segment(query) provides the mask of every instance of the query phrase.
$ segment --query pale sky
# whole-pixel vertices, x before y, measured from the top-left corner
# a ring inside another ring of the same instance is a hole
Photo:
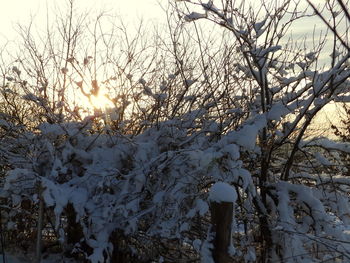
[[[25,24],[29,22],[31,15],[35,16],[35,20],[41,22],[45,23],[46,17],[46,8],[48,8],[49,13],[54,11],[57,6],[63,6],[68,1],[62,0],[0,0],[0,44],[3,44],[7,40],[11,40],[17,35],[14,29],[15,23]],[[164,13],[159,4],[159,0],[75,0],[75,5],[83,14],[85,10],[89,10],[97,14],[101,11],[106,11],[111,13],[120,15],[125,19],[127,23],[131,23],[136,20],[136,23],[141,17],[145,20],[151,20],[158,21],[164,17]]]
[[[57,5],[62,7],[69,1],[63,0],[0,0],[0,45],[1,47],[6,40],[12,40],[17,35],[13,27],[18,23],[26,25],[30,21],[31,16],[35,16],[35,21],[41,23],[45,24],[46,18],[46,10],[48,9],[49,13],[54,13],[57,9]],[[89,10],[98,14],[102,11],[105,11],[122,16],[126,21],[127,24],[139,21],[141,17],[146,21],[152,20],[161,23],[165,20],[165,14],[159,3],[167,4],[168,0],[74,0],[76,8],[79,8],[78,12],[83,13],[87,10]],[[311,25],[299,24],[297,23],[293,28],[293,32],[305,34],[305,30],[310,32],[313,29]],[[318,2],[323,0],[314,0]],[[305,6],[306,2],[302,2]]]

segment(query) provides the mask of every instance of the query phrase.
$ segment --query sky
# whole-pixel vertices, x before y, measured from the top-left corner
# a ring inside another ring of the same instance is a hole
[[[53,14],[60,5],[64,11],[63,6],[68,2],[65,0],[0,0],[1,9],[0,10],[0,47],[12,40],[15,40],[17,33],[15,29],[17,24],[27,25],[33,16],[40,27],[40,23],[45,24],[46,18],[46,13]],[[123,18],[127,25],[134,23],[137,24],[142,17],[144,21],[150,21],[156,23],[164,23],[165,13],[160,4],[161,1],[164,6],[168,0],[74,0],[79,12],[82,13],[87,10],[98,15],[102,11],[106,11],[112,14],[116,14]],[[300,23],[296,23],[292,30],[294,36],[300,36],[311,32],[314,26],[320,30],[323,28],[323,24],[312,19],[306,26],[304,20]],[[325,110],[325,112],[334,113],[334,110]],[[329,54],[323,54],[324,57],[329,57]],[[314,0],[317,2],[324,1],[322,0]]]
[[[36,21],[45,22],[46,18],[46,9],[50,13],[55,11],[58,6],[62,6],[67,2],[64,0],[0,0],[0,44],[4,43],[8,40],[13,40],[16,36],[16,32],[15,28],[17,23],[26,25],[30,20],[33,15]],[[121,15],[129,23],[142,18],[145,20],[153,20],[158,23],[164,13],[160,5],[158,0],[75,0],[77,6],[81,12],[88,10],[98,13],[103,10],[115,14]]]
[[[0,12],[0,46],[10,40],[14,40],[16,36],[16,32],[15,28],[17,23],[25,25],[34,17],[36,22],[45,24],[47,11],[52,14],[57,10],[57,6],[63,7],[69,0],[0,0],[1,11]],[[137,23],[142,17],[144,21],[151,21],[157,23],[163,23],[165,20],[165,13],[159,3],[162,2],[164,7],[167,4],[168,0],[74,0],[79,13],[84,13],[84,11],[89,10],[97,14],[101,11],[106,11],[112,14],[120,15],[128,24]],[[312,24],[319,28],[322,23],[311,22],[306,26],[302,23],[297,23],[292,29],[294,35],[306,34],[309,31],[313,29]],[[323,0],[315,0],[317,3]],[[302,1],[303,5],[307,3]]]
[[[0,41],[14,38],[16,33],[13,28],[16,23],[27,24],[31,16],[36,16],[36,19],[40,21],[45,21],[46,8],[48,8],[49,13],[55,11],[57,5],[63,5],[67,2],[64,0],[0,0],[1,9],[0,14]],[[78,11],[91,10],[96,11],[96,13],[102,10],[106,10],[106,11],[119,14],[126,18],[129,22],[142,17],[146,20],[150,20],[151,19],[157,22],[162,21],[164,17],[164,13],[159,3],[166,4],[167,0],[89,0],[75,0],[77,8],[82,9]],[[301,31],[305,30],[305,27],[298,27],[295,28],[296,31]]]

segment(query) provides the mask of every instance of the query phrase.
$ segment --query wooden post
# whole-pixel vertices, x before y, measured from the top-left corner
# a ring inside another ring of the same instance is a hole
[[[229,254],[228,250],[231,243],[232,222],[233,218],[233,203],[229,202],[219,202],[221,203],[214,202],[210,202],[211,219],[212,227],[211,231],[212,231],[214,237],[213,244],[213,258],[216,263],[228,263],[233,261]]]

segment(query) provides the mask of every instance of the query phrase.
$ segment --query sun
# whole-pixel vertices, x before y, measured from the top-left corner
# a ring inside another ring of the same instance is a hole
[[[82,116],[90,115],[95,113],[98,112],[105,114],[106,114],[115,108],[115,104],[110,100],[106,94],[107,93],[100,92],[96,95],[91,94],[87,96],[83,94],[80,94],[79,99],[75,101],[76,105],[81,109],[80,114],[82,114]]]
[[[80,86],[80,89],[76,90],[68,100],[72,98],[72,105],[78,109],[82,117],[93,115],[97,113],[108,114],[110,114],[110,112],[114,112],[116,105],[110,97],[108,90],[103,87],[99,87],[97,94],[93,94],[92,92],[85,92]]]
[[[115,107],[115,106],[111,100],[103,93],[100,93],[96,95],[91,95],[89,100],[91,105],[92,106],[96,109],[105,110],[109,108],[111,108]]]

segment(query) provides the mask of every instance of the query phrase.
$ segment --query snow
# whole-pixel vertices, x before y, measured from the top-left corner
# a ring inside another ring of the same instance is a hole
[[[278,51],[282,49],[282,46],[278,45],[276,46],[271,46],[265,49],[261,49],[257,48],[256,52],[259,57],[263,57],[267,55],[267,54],[272,52],[273,53]]]
[[[216,182],[210,189],[209,194],[209,198],[208,198],[210,201],[219,203],[224,202],[228,202],[233,203],[235,202],[237,198],[237,194],[235,189],[230,185],[224,182]]]
[[[258,134],[258,133],[262,128],[266,126],[266,119],[265,117],[261,115],[262,116],[258,116],[244,125],[243,126],[240,130],[232,132],[229,136],[231,140],[237,144],[238,145],[243,147],[247,150],[254,150],[254,149],[256,145],[256,141]]]
[[[212,254],[213,245],[211,241],[213,240],[213,236],[212,233],[209,232],[208,231],[206,240],[203,241],[201,245],[201,252],[200,250],[201,258],[201,263],[215,263],[213,259]],[[198,245],[198,242],[197,243]]]
[[[255,146],[256,142],[256,139],[258,134],[258,130],[256,126],[254,125],[245,125],[243,128],[236,133],[235,134],[235,142],[239,145],[249,150],[253,150]]]
[[[267,20],[268,19],[264,19],[263,21],[258,22],[253,25],[254,29],[255,30],[257,35],[261,35],[263,30],[261,30],[262,28],[265,24]]]
[[[189,22],[192,21],[197,20],[202,18],[206,18],[206,14],[201,14],[196,12],[192,12],[191,14],[185,16],[185,21]]]
[[[161,203],[165,194],[165,192],[163,191],[159,191],[161,192],[156,193],[153,198],[153,203],[156,204]]]
[[[271,109],[267,112],[267,119],[269,120],[273,120],[278,121],[283,117],[290,113],[290,110],[281,102],[277,102],[279,103],[274,104]]]
[[[321,154],[322,153],[317,152],[316,154],[315,152],[315,159],[321,164],[325,166],[331,166],[332,164],[328,159]]]
[[[2,127],[9,128],[10,126],[8,122],[4,120],[0,119],[0,127]]]
[[[227,144],[222,147],[221,152],[227,154],[234,160],[238,160],[240,157],[239,147],[237,145],[233,144]]]
[[[195,250],[198,252],[200,251],[201,243],[202,243],[201,240],[197,239],[195,239],[192,244]]]
[[[197,201],[196,199],[196,209],[197,209],[200,216],[204,216],[209,210],[209,206],[208,206],[207,202],[203,201],[202,199],[198,199]]]
[[[325,149],[343,151],[341,152],[350,153],[350,143],[346,142],[336,142],[325,137],[319,137],[321,138],[316,138],[310,141],[305,141],[300,143],[301,146],[319,146]]]
[[[209,151],[194,150],[196,151],[191,151],[188,153],[190,158],[192,161],[194,163],[198,165],[198,167],[205,168],[209,166],[215,159],[216,157],[216,153],[212,151],[208,150]]]

